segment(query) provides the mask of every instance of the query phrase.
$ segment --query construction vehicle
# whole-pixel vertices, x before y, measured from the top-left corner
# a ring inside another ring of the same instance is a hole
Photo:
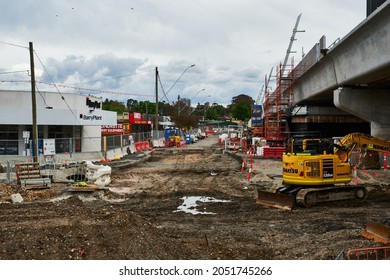
[[[278,208],[291,210],[296,205],[301,205],[307,207],[315,205],[321,202],[327,202],[351,199],[364,200],[367,196],[367,191],[364,186],[352,185],[348,185],[353,180],[351,163],[349,162],[353,149],[364,149],[381,152],[390,152],[390,141],[383,140],[360,133],[353,133],[347,135],[336,141],[333,140],[301,136],[292,138],[287,148],[287,152],[282,155],[282,184],[274,186],[269,190],[265,191],[257,187],[258,197],[256,203],[259,204]],[[267,175],[274,179],[278,175]]]

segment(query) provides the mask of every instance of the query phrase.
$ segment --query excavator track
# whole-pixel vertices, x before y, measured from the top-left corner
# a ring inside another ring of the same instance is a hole
[[[361,186],[334,186],[314,188],[308,188],[293,186],[295,187],[279,187],[275,186],[267,191],[257,189],[258,199],[257,197],[256,204],[286,210],[292,210],[297,205],[305,207],[311,207],[319,203],[347,200],[355,200],[362,201],[367,198],[367,191],[365,187]]]
[[[296,198],[296,203],[301,206],[308,207],[314,206],[319,203],[346,200],[357,200],[364,201],[367,197],[367,191],[365,187],[361,186],[330,186],[332,187],[310,188],[306,188],[302,189],[297,193]]]

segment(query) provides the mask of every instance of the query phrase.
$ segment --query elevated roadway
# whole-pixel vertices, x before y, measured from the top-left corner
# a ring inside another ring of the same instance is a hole
[[[332,104],[346,112],[371,122],[371,132],[373,136],[390,139],[390,0],[388,0],[341,40],[330,49],[321,50],[323,57],[294,82],[294,101],[296,105],[328,105]]]

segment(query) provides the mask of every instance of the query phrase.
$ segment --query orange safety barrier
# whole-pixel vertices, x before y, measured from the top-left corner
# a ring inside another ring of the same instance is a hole
[[[142,149],[142,143],[141,142],[137,142],[135,143],[136,151],[136,152],[140,152]]]
[[[387,246],[383,247],[369,248],[353,249],[349,250],[346,255],[348,260],[361,260],[359,259],[366,260],[389,260],[390,258],[390,246]]]
[[[282,158],[283,153],[285,153],[286,149],[283,147],[264,147],[263,150],[263,157],[266,158]]]

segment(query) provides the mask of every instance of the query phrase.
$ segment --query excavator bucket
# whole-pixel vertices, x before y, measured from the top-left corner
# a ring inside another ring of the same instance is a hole
[[[377,242],[380,242],[386,244],[390,244],[390,227],[389,227],[384,224],[383,224],[369,220],[367,220],[365,229],[363,230],[362,235],[364,237],[369,238],[367,239],[372,239]]]
[[[258,197],[256,203],[257,204],[263,205],[265,206],[272,207],[285,210],[292,210],[292,209],[295,204],[295,197],[288,194],[285,194],[272,192],[260,190],[257,188]]]

